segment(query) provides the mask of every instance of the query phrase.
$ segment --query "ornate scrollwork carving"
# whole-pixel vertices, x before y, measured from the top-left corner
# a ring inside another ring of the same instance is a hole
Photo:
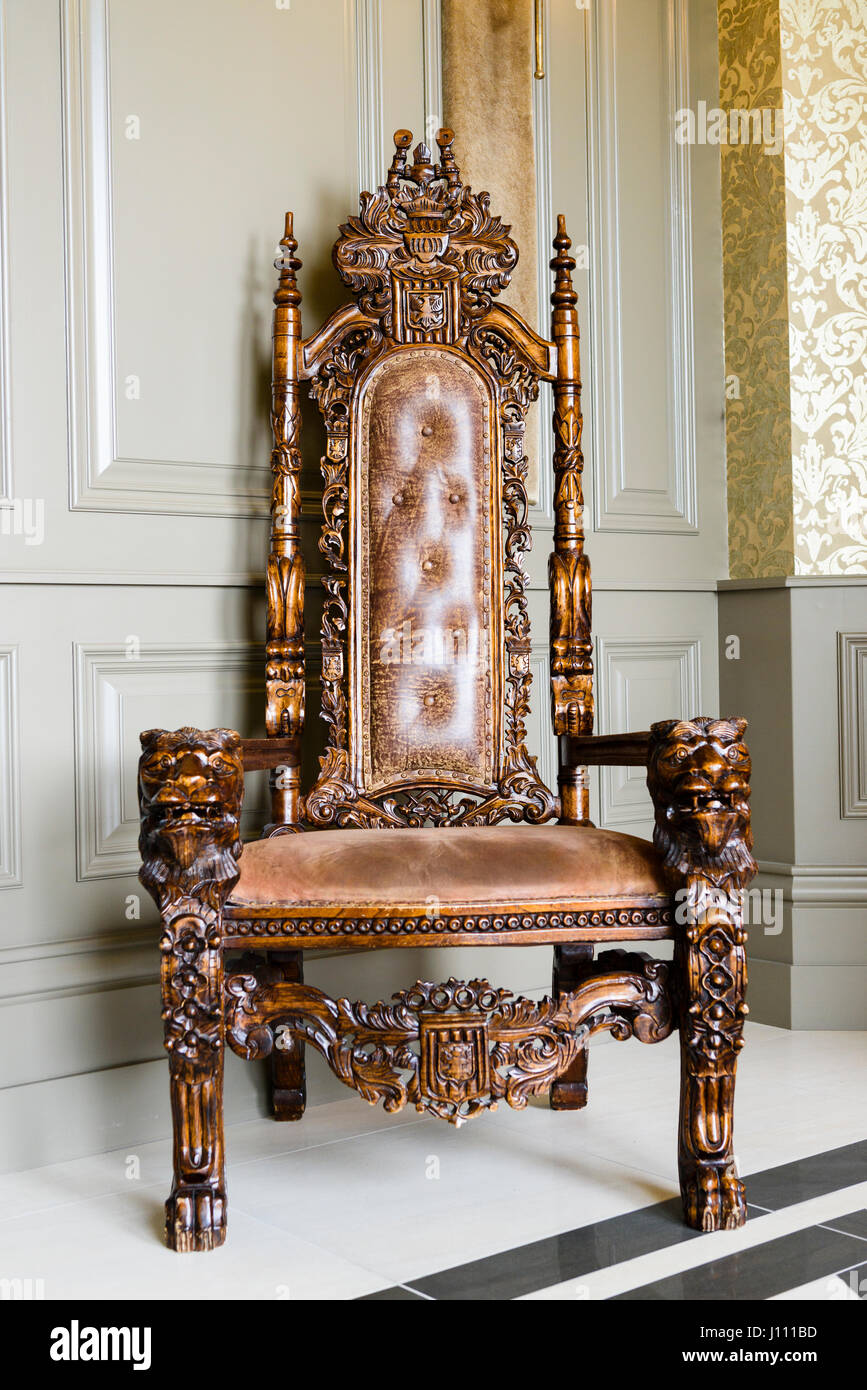
[[[353,328],[337,341],[310,384],[310,393],[320,408],[327,430],[326,454],[320,459],[324,486],[322,502],[324,522],[318,545],[329,569],[322,580],[326,595],[321,622],[322,658],[322,687],[321,716],[328,726],[329,753],[346,747],[345,646],[348,616],[346,529],[348,501],[348,447],[349,405],[357,373],[364,362],[370,358],[381,344],[382,336],[376,325]],[[314,804],[326,798],[325,784],[332,775],[323,767],[315,791]]]
[[[679,1160],[685,1212],[689,1225],[706,1230],[739,1226],[745,1219],[743,1185],[737,1175],[732,1148],[733,1101],[737,1056],[742,1047],[747,975],[741,895],[755,872],[750,825],[749,796],[750,757],[743,739],[746,720],[701,718],[680,721],[672,720],[652,725],[647,779],[655,807],[654,841],[672,886],[685,895],[686,931],[676,944],[681,985],[681,1039],[683,1066]]]
[[[593,976],[559,1000],[514,998],[509,991],[493,988],[486,980],[422,982],[394,995],[391,1002],[371,1005],[332,999],[310,986],[281,984],[265,970],[231,977],[227,983],[227,1039],[242,1057],[265,1056],[286,1037],[302,1039],[320,1050],[337,1076],[371,1103],[381,1102],[390,1113],[407,1105],[457,1125],[504,1100],[514,1108],[524,1108],[531,1096],[546,1092],[592,1033],[608,1028],[620,1040],[633,1035],[648,1043],[666,1037],[673,1026],[664,962],[639,963],[639,970],[612,969]]]
[[[174,732],[152,730],[142,734],[139,786],[142,821],[140,847],[143,863],[139,878],[157,902],[161,916],[161,977],[165,1047],[169,1053],[174,1132],[174,1187],[166,1206],[166,1240],[175,1250],[205,1250],[222,1243],[226,1231],[221,1117],[224,1032],[222,1000],[221,908],[239,877],[237,861],[241,853],[239,825],[243,787],[241,740],[234,731],[184,728]]]
[[[504,819],[542,821],[557,815],[557,799],[542,782],[526,744],[526,721],[530,705],[530,636],[523,555],[530,548],[523,418],[539,391],[539,370],[517,344],[484,320],[492,298],[505,285],[518,253],[499,220],[490,216],[486,194],[476,196],[462,186],[451,148],[452,133],[439,133],[440,163],[434,166],[428,149],[420,144],[409,164],[409,133],[397,132],[395,157],[385,186],[375,195],[363,194],[361,214],[344,225],[334,251],[335,266],[357,297],[366,322],[347,316],[327,357],[320,359],[310,387],[329,430],[327,454],[323,461],[325,520],[319,546],[328,563],[322,624],[322,716],[329,726],[328,743],[315,784],[302,803],[302,815],[310,824],[363,827],[488,824]],[[484,786],[478,793],[441,786],[434,771],[430,784],[371,794],[356,785],[349,751],[346,642],[351,600],[345,536],[349,501],[349,418],[360,373],[374,355],[397,342],[460,343],[495,384],[503,442],[504,678],[504,751],[496,787]]]
[[[443,129],[437,135],[441,161],[433,163],[430,149],[422,142],[415,149],[411,167],[406,156],[412,137],[406,130],[395,134],[396,151],[386,184],[375,193],[362,192],[360,214],[342,226],[332,256],[339,275],[357,298],[363,313],[382,320],[385,332],[397,342],[453,342],[490,309],[491,299],[507,286],[519,252],[500,219],[490,213],[488,193],[475,194],[462,184],[452,151],[453,132]]]

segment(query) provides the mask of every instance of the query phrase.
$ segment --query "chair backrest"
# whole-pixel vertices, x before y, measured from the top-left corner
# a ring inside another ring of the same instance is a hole
[[[451,131],[438,132],[439,161],[420,143],[409,160],[410,132],[398,131],[386,186],[361,196],[360,214],[341,226],[333,263],[357,301],[334,312],[319,332],[301,342],[291,222],[284,248],[275,319],[275,505],[278,515],[269,568],[269,658],[282,656],[269,670],[269,734],[290,733],[301,724],[285,713],[289,648],[270,620],[303,580],[297,536],[297,380],[308,379],[327,433],[320,549],[327,567],[322,625],[322,712],[329,734],[318,778],[302,803],[303,820],[315,825],[380,826],[490,824],[503,819],[541,821],[557,814],[557,799],[541,781],[525,742],[532,674],[523,554],[530,546],[524,445],[525,415],[543,379],[557,380],[559,346],[538,336],[515,312],[492,301],[508,283],[519,254],[506,226],[489,211],[488,195],[463,186],[453,154]],[[560,449],[577,447],[577,490],[559,500],[580,527],[580,424],[575,326],[572,432]],[[587,682],[567,730],[577,732],[592,700]],[[574,639],[574,624],[567,615],[561,638]],[[589,613],[583,663],[589,668]]]

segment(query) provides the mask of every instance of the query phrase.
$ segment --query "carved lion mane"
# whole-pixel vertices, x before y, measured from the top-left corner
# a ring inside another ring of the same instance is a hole
[[[139,791],[143,822],[139,843],[143,864],[139,879],[160,904],[170,890],[210,899],[215,887],[237,879],[241,846],[239,827],[243,790],[243,766],[240,735],[231,730],[219,729],[204,732],[187,727],[175,731],[149,730],[141,735],[142,754],[139,766]]]
[[[749,807],[751,759],[742,738],[747,726],[745,719],[715,719],[700,717],[693,720],[671,720],[653,724],[648,769],[648,783],[655,806],[654,845],[662,855],[667,874],[680,880],[691,870],[699,870],[717,880],[728,879],[732,887],[745,887],[755,872]]]

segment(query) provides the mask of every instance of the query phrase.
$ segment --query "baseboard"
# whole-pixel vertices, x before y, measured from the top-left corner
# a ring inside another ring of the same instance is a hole
[[[867,966],[837,965],[794,965],[789,962],[750,957],[748,1001],[751,1021],[793,1030],[867,1030]]]

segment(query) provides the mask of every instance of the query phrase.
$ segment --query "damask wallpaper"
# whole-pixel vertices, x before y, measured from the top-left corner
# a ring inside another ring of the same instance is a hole
[[[867,289],[867,0],[719,0],[720,104],[725,112],[784,113],[785,146],[760,138],[758,121],[751,139],[739,138],[733,125],[721,144],[730,574],[735,578],[788,574],[851,574],[867,572]]]
[[[867,573],[867,0],[781,0],[781,40],[784,75],[792,444],[796,574]]]
[[[794,549],[791,453],[784,156],[757,142],[722,143],[721,158],[726,381],[726,416],[730,576],[753,577],[791,573]],[[766,0],[718,0],[721,109],[778,110],[782,104],[779,6]]]

